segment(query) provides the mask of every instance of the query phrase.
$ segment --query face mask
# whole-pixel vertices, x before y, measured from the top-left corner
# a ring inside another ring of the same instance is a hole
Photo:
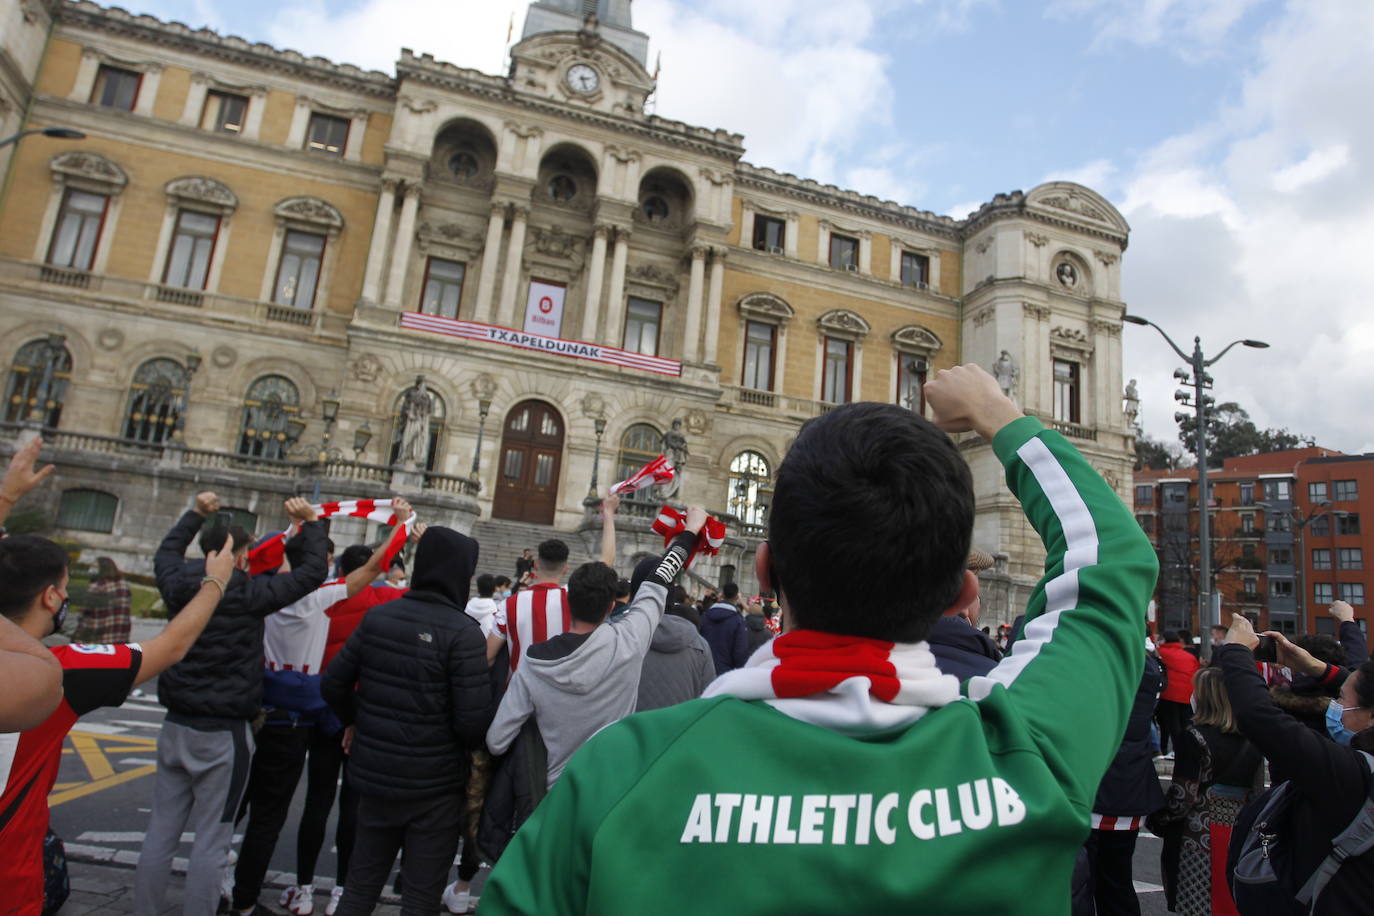
[[[1342,716],[1347,707],[1343,707],[1338,701],[1332,700],[1326,712],[1326,725],[1329,735],[1339,744],[1349,746],[1356,733],[1344,727]]]
[[[53,616],[53,620],[54,626],[53,633],[60,632],[67,616],[69,605],[69,598],[64,597],[58,609]]]

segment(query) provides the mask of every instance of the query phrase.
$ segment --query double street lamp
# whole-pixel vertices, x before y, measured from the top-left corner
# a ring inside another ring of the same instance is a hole
[[[1211,388],[1213,380],[1206,370],[1237,345],[1260,349],[1269,347],[1266,342],[1250,339],[1235,340],[1210,359],[1205,356],[1200,345],[1200,337],[1195,336],[1192,355],[1185,353],[1161,327],[1138,315],[1124,314],[1122,320],[1129,323],[1153,327],[1191,368],[1191,374],[1178,369],[1175,374],[1184,384],[1192,384],[1196,423],[1196,449],[1199,484],[1200,613],[1199,618],[1211,626],[1220,624],[1219,606],[1213,607],[1212,597],[1209,506],[1210,502],[1206,454],[1207,409],[1210,399],[1204,392]],[[1211,659],[1211,639],[1202,640],[1203,658]],[[1176,398],[1187,404],[1187,392],[1181,392]],[[1176,413],[1176,419],[1185,415]]]
[[[334,427],[337,421],[341,402],[337,393],[332,391],[321,400],[321,414],[324,424],[321,442],[307,447],[307,453],[312,459],[312,468],[314,475],[312,502],[319,504],[323,466],[329,462],[342,460],[344,456],[341,449],[330,444]],[[359,458],[372,438],[370,426],[366,421],[354,432],[353,447],[355,461]],[[288,437],[296,442],[305,431],[305,423],[299,419],[292,419],[287,422]]]

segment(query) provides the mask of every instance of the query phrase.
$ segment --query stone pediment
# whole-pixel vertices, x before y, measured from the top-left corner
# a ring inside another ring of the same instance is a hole
[[[274,206],[274,212],[278,218],[316,224],[335,232],[343,228],[344,220],[339,210],[332,205],[318,198],[305,196],[285,198]]]
[[[817,323],[822,333],[851,340],[856,340],[865,337],[871,331],[871,326],[862,317],[851,311],[842,309],[835,309],[824,314],[818,319]]]
[[[67,179],[80,179],[105,185],[110,189],[116,191],[123,188],[128,182],[127,174],[113,161],[99,154],[87,151],[76,150],[62,153],[51,160],[50,167],[55,176]]]
[[[171,180],[165,187],[165,191],[168,196],[179,200],[204,204],[223,210],[232,210],[237,208],[239,202],[237,197],[229,187],[215,179],[203,176],[190,176]]]
[[[930,330],[919,325],[908,325],[892,333],[891,338],[894,347],[901,350],[918,353],[928,357],[932,356],[942,348],[943,343],[939,337]]]
[[[794,311],[785,300],[773,294],[764,292],[755,292],[741,298],[737,306],[743,317],[784,325],[795,315]]]
[[[1122,234],[1128,234],[1131,228],[1118,210],[1101,195],[1084,186],[1071,182],[1060,181],[1043,184],[1031,190],[1025,198],[1028,208],[1040,210],[1061,219],[1079,220],[1107,227]]]

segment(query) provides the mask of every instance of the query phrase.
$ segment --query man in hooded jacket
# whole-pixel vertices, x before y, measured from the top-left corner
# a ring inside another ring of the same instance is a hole
[[[337,916],[363,916],[372,912],[400,847],[404,844],[402,912],[436,913],[461,832],[470,751],[481,746],[494,710],[484,639],[479,624],[463,611],[479,552],[478,542],[449,528],[429,527],[417,544],[409,593],[369,612],[324,674],[322,696],[352,732],[348,779],[359,794],[357,838]]]
[[[722,587],[720,600],[708,607],[702,615],[701,631],[711,648],[717,676],[738,668],[748,661],[750,654],[747,630],[743,617],[734,603],[738,595],[738,586],[734,583],[727,583]]]

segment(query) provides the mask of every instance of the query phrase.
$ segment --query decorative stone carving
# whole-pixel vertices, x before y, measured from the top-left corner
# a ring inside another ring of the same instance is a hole
[[[232,190],[222,183],[212,178],[201,176],[189,176],[169,181],[165,187],[165,192],[169,197],[207,204],[222,210],[235,210],[239,204],[238,199]]]
[[[302,196],[283,199],[275,205],[274,212],[279,219],[292,220],[312,223],[328,228],[332,233],[343,229],[344,221],[340,211],[327,202],[315,197]]]
[[[992,245],[995,240],[994,235],[990,234],[980,239],[975,245],[975,249],[978,254],[985,254]]]
[[[1055,268],[1055,278],[1065,287],[1071,289],[1076,287],[1079,280],[1079,276],[1077,268],[1070,261],[1060,261]]]
[[[219,345],[214,348],[211,353],[211,361],[214,366],[220,369],[225,369],[233,365],[237,359],[237,351],[233,348],[227,345]]]
[[[1055,326],[1050,333],[1052,338],[1062,341],[1075,342],[1085,344],[1089,343],[1088,335],[1083,331],[1079,329],[1069,328],[1062,326]]]
[[[1121,333],[1121,327],[1119,323],[1103,319],[1093,319],[1090,323],[1090,329],[1094,335],[1101,335],[1109,337],[1119,337]]]
[[[1010,398],[1014,398],[1016,386],[1019,376],[1019,369],[1009,351],[1003,349],[998,359],[992,366],[992,373],[1003,393]]]
[[[1128,427],[1136,427],[1139,414],[1140,403],[1137,384],[1137,380],[1133,378],[1129,382],[1124,392],[1123,399],[1124,403],[1123,412]]]
[[[1023,311],[1026,316],[1035,320],[1042,321],[1048,321],[1051,316],[1051,308],[1033,303],[1023,303]]]
[[[556,225],[548,229],[537,227],[531,230],[532,246],[540,253],[550,257],[567,260],[578,259],[583,242]]]
[[[675,292],[679,286],[678,276],[669,269],[652,264],[641,264],[629,268],[627,272],[627,280],[664,288]]]
[[[1111,222],[1107,214],[1087,200],[1072,192],[1066,195],[1059,195],[1040,198],[1037,202],[1047,207],[1061,210],[1103,222]]]
[[[941,349],[943,344],[940,338],[930,330],[919,325],[908,325],[892,333],[891,338],[894,347],[900,350],[908,352],[914,352],[929,358]]]
[[[354,378],[365,383],[375,382],[383,370],[383,365],[381,361],[376,355],[369,353],[362,353],[353,363],[352,369]]]
[[[600,418],[605,416],[606,406],[605,399],[598,393],[593,391],[586,394],[581,401],[581,406],[583,415],[589,418]]]
[[[1049,243],[1049,236],[1036,232],[1028,231],[1024,235],[1026,241],[1038,248],[1043,247]]]
[[[490,374],[483,372],[473,379],[471,383],[470,388],[475,398],[479,399],[491,399],[494,395],[497,389],[497,384],[494,378]]]
[[[737,306],[742,316],[777,324],[783,327],[794,315],[794,311],[783,299],[771,293],[757,292],[742,297]]]
[[[543,128],[532,125],[522,125],[512,120],[508,120],[504,122],[504,126],[518,137],[526,139],[537,137],[543,136]]]
[[[684,478],[690,454],[686,436],[683,432],[683,419],[674,418],[668,431],[663,434],[662,441],[663,453],[676,471],[672,480],[655,488],[661,499],[667,500],[679,494],[683,488]]]
[[[411,112],[417,114],[426,114],[437,110],[438,104],[433,100],[417,100],[409,96],[402,95],[399,100],[404,107]]]
[[[101,155],[86,151],[70,151],[57,155],[51,162],[50,167],[56,178],[71,178],[84,179],[110,186],[111,190],[117,192],[127,184],[128,178],[125,172],[111,160]]]
[[[428,457],[430,422],[434,412],[435,398],[428,390],[423,375],[418,375],[413,386],[403,393],[400,407],[401,423],[400,448],[397,458],[399,464],[415,469],[420,468]]]
[[[420,224],[419,234],[433,236],[442,240],[453,241],[463,238],[465,231],[460,224],[451,222],[435,224],[424,222]]]
[[[706,434],[710,425],[710,419],[707,413],[699,409],[692,409],[686,414],[685,421],[686,428],[688,432],[695,436],[700,436]]]
[[[981,328],[991,321],[995,316],[995,308],[992,306],[988,306],[979,311],[972,316],[972,322],[975,328]]]
[[[870,325],[860,316],[850,311],[842,309],[836,309],[825,313],[818,320],[818,327],[826,334],[852,340],[858,340],[867,336],[871,329]]]
[[[1094,251],[1095,258],[1105,266],[1110,266],[1114,264],[1119,260],[1119,256],[1114,253],[1099,249]]]
[[[124,335],[122,331],[116,328],[105,328],[100,331],[97,337],[98,344],[105,350],[116,350],[121,346],[124,340]]]

